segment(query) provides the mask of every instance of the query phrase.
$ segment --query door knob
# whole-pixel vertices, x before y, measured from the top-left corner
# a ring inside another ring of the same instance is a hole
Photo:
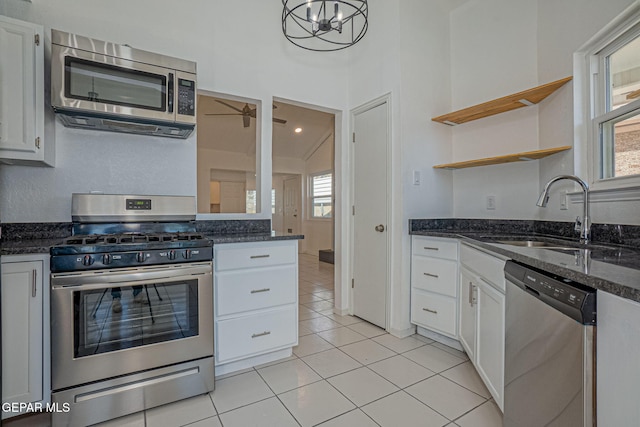
[[[384,225],[380,224],[375,227],[375,231],[380,232],[384,232],[385,228]]]

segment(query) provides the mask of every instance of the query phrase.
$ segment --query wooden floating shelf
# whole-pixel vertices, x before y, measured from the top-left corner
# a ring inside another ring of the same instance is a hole
[[[572,77],[567,77],[562,79],[520,92],[487,102],[433,118],[431,120],[453,126],[527,106],[534,105],[540,102],[568,82],[572,80]]]
[[[562,146],[553,148],[519,153],[500,156],[473,160],[433,166],[436,169],[461,169],[465,168],[490,165],[523,161],[537,160],[572,148],[572,146]]]
[[[628,94],[626,98],[626,99],[630,100],[633,99],[640,98],[640,89],[638,90],[637,90]]]

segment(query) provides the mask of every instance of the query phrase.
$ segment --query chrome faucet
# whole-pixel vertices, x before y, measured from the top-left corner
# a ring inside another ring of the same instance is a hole
[[[581,186],[583,193],[583,217],[581,221],[579,215],[576,219],[575,230],[580,233],[580,243],[585,244],[589,243],[590,239],[590,225],[591,227],[589,216],[589,189],[588,184],[578,177],[573,175],[559,175],[549,180],[546,184],[536,204],[538,207],[546,207],[549,199],[549,190],[552,184],[560,180],[564,180],[565,179],[573,181],[577,183]]]

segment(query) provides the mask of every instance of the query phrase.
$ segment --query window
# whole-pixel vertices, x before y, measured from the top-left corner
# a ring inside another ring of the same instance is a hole
[[[245,202],[246,208],[246,213],[256,213],[256,190],[247,190],[246,193],[246,198]]]
[[[310,176],[310,182],[311,218],[332,218],[333,199],[332,188],[332,172],[321,172],[323,173],[315,174]]]
[[[272,215],[276,213],[276,190],[272,188],[271,193],[271,211]]]
[[[640,31],[636,28],[606,48],[598,54],[601,79],[600,104],[596,106],[595,115],[595,123],[599,147],[600,168],[598,175],[598,179],[609,179],[636,175],[640,175]]]
[[[613,191],[627,188],[640,186],[640,7],[636,7],[622,15],[601,32],[602,36],[591,41],[576,57],[577,73],[585,80],[576,82],[576,91],[581,87],[588,90],[581,105],[577,102],[577,108],[583,107],[586,144],[589,148],[583,155],[582,164],[586,169],[592,189]],[[576,140],[576,147],[580,146],[580,136]]]

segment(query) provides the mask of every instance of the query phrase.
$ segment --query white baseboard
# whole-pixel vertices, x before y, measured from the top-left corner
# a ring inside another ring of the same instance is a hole
[[[249,368],[289,357],[292,355],[292,348],[288,348],[281,350],[266,354],[237,361],[223,364],[215,366],[215,374],[218,376]]]
[[[390,334],[398,338],[404,338],[409,336],[415,334],[416,330],[416,327],[412,325],[410,328],[399,330],[391,328],[386,331],[390,333]]]
[[[336,307],[333,308],[333,313],[342,316],[344,316],[349,314],[349,312],[348,308],[340,309]]]
[[[465,351],[461,345],[458,340],[454,339],[418,326],[417,331],[418,334],[436,341],[458,350]]]

